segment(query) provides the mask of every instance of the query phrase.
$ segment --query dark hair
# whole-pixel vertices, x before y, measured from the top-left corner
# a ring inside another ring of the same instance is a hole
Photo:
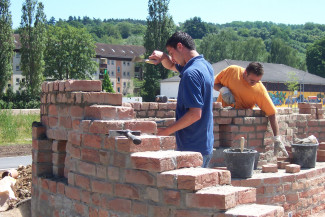
[[[264,72],[263,65],[258,62],[251,62],[246,68],[247,75],[248,74],[252,73],[255,74],[256,76],[260,76],[264,74]]]
[[[183,32],[177,31],[179,32],[176,32],[168,39],[166,43],[166,48],[167,46],[172,47],[176,49],[177,48],[177,44],[180,43],[187,48],[191,50],[195,50],[195,45],[194,41],[190,35],[184,32]]]

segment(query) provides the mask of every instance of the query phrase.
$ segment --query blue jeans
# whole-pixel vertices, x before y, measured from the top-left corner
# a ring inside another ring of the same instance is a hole
[[[206,155],[202,155],[203,157],[203,161],[202,168],[208,168],[209,163],[213,155],[213,153]]]

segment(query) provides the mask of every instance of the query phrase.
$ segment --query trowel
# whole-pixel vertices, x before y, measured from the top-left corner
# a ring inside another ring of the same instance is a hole
[[[148,59],[144,59],[138,56],[134,56],[136,57],[133,57],[131,61],[134,62],[142,62],[150,64],[155,64],[156,62],[156,60]]]

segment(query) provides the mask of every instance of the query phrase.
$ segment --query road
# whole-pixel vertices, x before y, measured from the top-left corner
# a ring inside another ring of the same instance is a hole
[[[24,156],[8,157],[0,158],[0,171],[6,170],[12,168],[18,168],[19,165],[24,165],[24,166],[32,164],[32,156],[30,155],[26,156]]]

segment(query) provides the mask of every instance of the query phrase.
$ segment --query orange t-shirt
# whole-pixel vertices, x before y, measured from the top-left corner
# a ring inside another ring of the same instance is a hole
[[[244,74],[245,69],[239,66],[231,65],[225,69],[215,76],[214,84],[219,83],[229,88],[233,95],[235,99],[235,105],[229,105],[224,102],[220,93],[217,101],[222,103],[223,106],[231,106],[237,109],[252,109],[256,105],[269,116],[276,113],[276,109],[265,87],[261,81],[253,86],[249,85],[243,77],[243,72]]]

